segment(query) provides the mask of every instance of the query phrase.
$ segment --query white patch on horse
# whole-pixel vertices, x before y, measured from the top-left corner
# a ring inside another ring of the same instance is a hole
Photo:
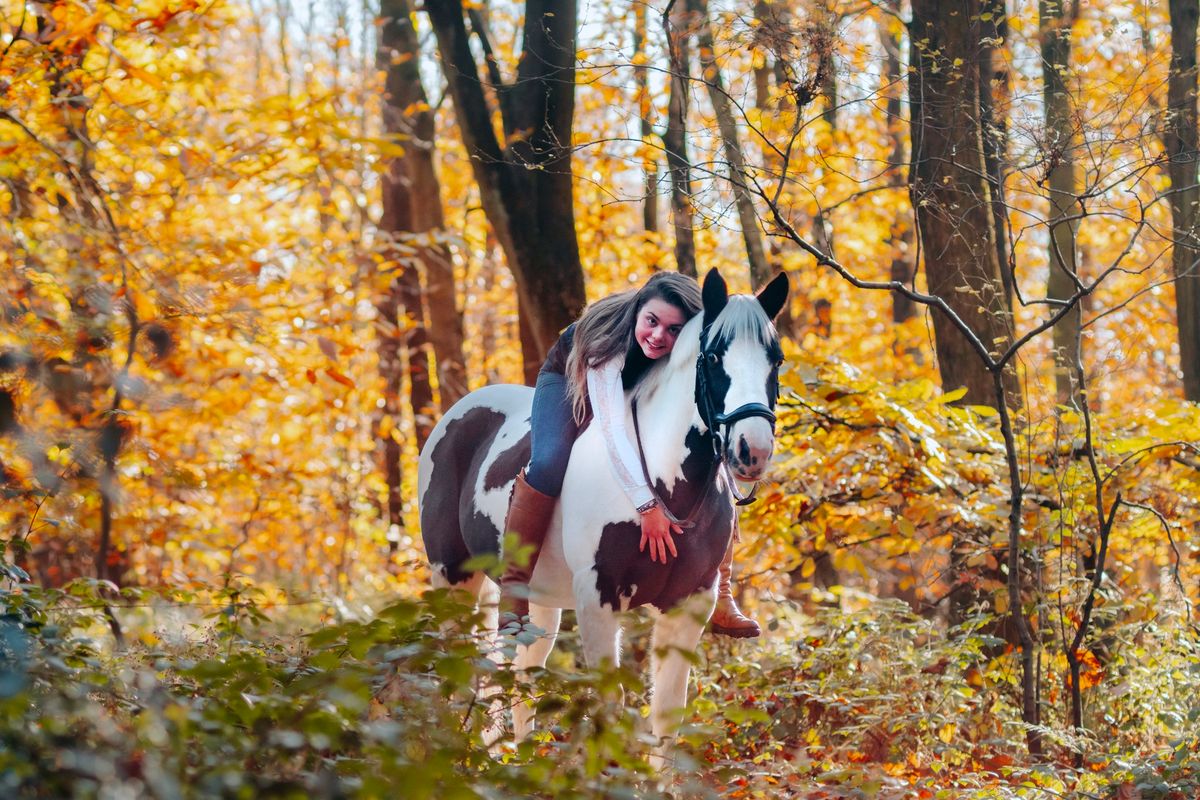
[[[734,339],[726,352],[723,366],[731,381],[730,389],[725,398],[723,413],[728,413],[746,404],[755,403],[770,405],[774,398],[769,397],[765,383],[758,377],[770,373],[771,366],[766,353],[761,346],[744,338]],[[739,437],[745,437],[749,446],[757,455],[764,451],[768,459],[773,445],[774,431],[772,424],[762,417],[751,417],[735,423],[730,430],[730,446],[735,447]]]
[[[562,531],[564,540],[569,537],[572,543],[569,550],[564,550],[565,561],[573,574],[594,566],[601,536],[605,525],[624,522],[637,523],[638,517],[634,505],[617,482],[612,464],[598,427],[593,425],[588,427],[577,439],[565,473],[560,505],[574,510],[569,519],[564,519],[562,523],[570,529]]]
[[[503,453],[512,447],[512,443],[525,433],[527,427],[526,418],[519,413],[510,413],[510,409],[496,408],[498,412],[506,415],[506,419],[493,441],[484,461],[485,467],[479,471],[474,488],[476,500],[476,511],[490,520],[503,539],[503,532],[515,478],[489,490],[487,487],[488,465],[492,464]]]

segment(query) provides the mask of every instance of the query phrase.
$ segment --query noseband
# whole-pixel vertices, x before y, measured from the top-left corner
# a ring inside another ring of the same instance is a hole
[[[756,500],[757,480],[748,493],[743,494],[729,469],[726,458],[726,445],[732,426],[745,419],[759,417],[768,420],[774,430],[776,415],[768,405],[754,402],[744,404],[728,413],[718,412],[712,394],[712,379],[708,371],[720,363],[720,357],[707,349],[710,326],[703,327],[700,337],[700,349],[696,363],[696,405],[702,421],[711,433],[713,450],[713,462],[704,493],[699,497],[688,515],[682,518],[676,518],[658,495],[649,474],[640,435],[636,398],[631,405],[636,442],[644,476],[652,494],[670,521],[683,527],[693,527],[692,517],[701,506],[713,483],[714,472],[724,468],[727,482],[738,506],[748,505]]]

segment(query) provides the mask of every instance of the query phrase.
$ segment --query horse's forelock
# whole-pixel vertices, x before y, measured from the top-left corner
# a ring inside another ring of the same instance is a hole
[[[755,297],[748,295],[736,295],[731,297],[720,315],[713,322],[708,335],[708,342],[728,341],[745,336],[751,337],[760,344],[769,348],[777,346],[778,336],[775,327]]]

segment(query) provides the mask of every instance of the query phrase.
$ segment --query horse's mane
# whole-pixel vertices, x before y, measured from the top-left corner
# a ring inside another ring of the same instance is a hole
[[[748,335],[765,347],[778,349],[778,336],[775,327],[753,295],[733,295],[728,298],[728,302],[709,329],[709,341],[727,340]],[[649,398],[679,370],[692,368],[699,354],[701,332],[703,325],[703,314],[697,314],[683,327],[667,362],[653,365],[634,388],[633,399]]]

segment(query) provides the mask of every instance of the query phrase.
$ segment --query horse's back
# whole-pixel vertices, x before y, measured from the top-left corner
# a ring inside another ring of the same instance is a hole
[[[418,491],[421,531],[430,565],[455,584],[470,577],[461,565],[475,555],[499,552],[500,531],[506,513],[513,481],[529,459],[529,418],[533,392],[529,387],[512,385],[491,385],[470,393],[455,404],[438,422],[421,452],[418,470]]]

